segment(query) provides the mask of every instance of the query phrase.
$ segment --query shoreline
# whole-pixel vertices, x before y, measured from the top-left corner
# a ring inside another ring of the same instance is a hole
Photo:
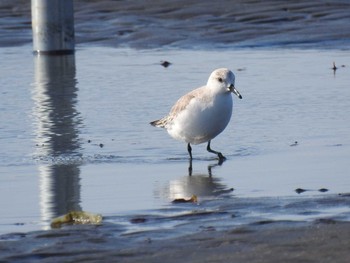
[[[320,219],[312,222],[278,221],[262,221],[225,230],[216,231],[215,228],[207,228],[197,233],[174,238],[157,240],[152,238],[149,234],[140,237],[126,236],[116,237],[113,232],[102,231],[107,226],[95,227],[80,226],[69,229],[54,230],[46,232],[42,231],[30,233],[25,237],[17,241],[6,241],[0,242],[1,262],[31,262],[39,260],[43,262],[105,262],[109,261],[126,262],[160,262],[166,258],[168,262],[271,262],[349,262],[350,258],[349,250],[350,246],[350,223],[331,219]]]
[[[273,206],[283,210],[293,210],[295,215],[304,216],[304,220],[297,217],[269,217],[268,215],[252,216],[251,220],[240,221],[243,215],[230,207],[227,202],[214,212],[208,202],[201,208],[189,205],[192,212],[161,216],[156,214],[130,215],[125,222],[119,219],[119,223],[113,223],[113,217],[105,218],[101,225],[65,225],[58,229],[42,230],[22,233],[18,232],[0,235],[0,262],[68,262],[161,262],[166,258],[168,263],[177,262],[267,262],[350,262],[350,224],[347,211],[338,214],[330,215],[324,212],[315,217],[315,212],[310,205],[317,207],[322,210],[322,206],[329,207],[341,203],[345,206],[349,201],[349,193],[322,196],[318,198],[305,196],[302,200],[294,200],[281,204],[264,202],[266,207],[270,207],[270,211],[274,210]],[[248,206],[243,203],[236,203],[234,207]],[[164,228],[160,226],[165,223],[172,225]],[[252,213],[260,213],[257,207]],[[255,200],[247,200],[247,204]]]

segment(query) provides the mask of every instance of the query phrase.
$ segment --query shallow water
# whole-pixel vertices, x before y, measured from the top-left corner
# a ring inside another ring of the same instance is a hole
[[[195,50],[152,50],[146,51],[85,46],[78,49],[75,56],[59,57],[32,56],[30,46],[0,49],[1,56],[0,139],[2,147],[0,155],[0,233],[47,229],[52,218],[72,210],[83,210],[103,214],[108,222],[125,225],[128,232],[139,228],[129,222],[136,214],[165,217],[191,213],[195,210],[217,211],[229,204],[226,211],[235,211],[241,218],[233,223],[245,223],[253,218],[268,219],[282,218],[287,220],[304,219],[325,214],[348,218],[349,211],[347,199],[317,208],[307,199],[348,192],[350,185],[348,162],[350,145],[349,87],[350,79],[350,51],[332,50],[254,50],[250,49],[211,51]],[[150,126],[148,122],[164,116],[179,96],[205,83],[212,69],[224,66],[232,69],[236,75],[236,86],[243,96],[243,100],[234,99],[233,117],[225,131],[212,141],[212,148],[221,151],[229,159],[220,166],[212,155],[206,152],[205,145],[193,146],[193,175],[188,175],[188,157],[185,145],[170,138],[165,131]],[[283,200],[289,203],[307,202],[302,210],[284,213],[282,208],[270,209]],[[176,198],[187,198],[194,194],[198,195],[200,204],[175,206],[170,202]],[[164,228],[177,225],[177,220],[165,221]],[[167,69],[159,65],[162,59],[172,63]],[[309,190],[299,195],[294,190],[298,188]],[[338,65],[338,71],[331,70],[333,60]],[[158,221],[151,228],[162,226]],[[322,187],[330,191],[319,192]],[[312,211],[311,215],[303,210]]]

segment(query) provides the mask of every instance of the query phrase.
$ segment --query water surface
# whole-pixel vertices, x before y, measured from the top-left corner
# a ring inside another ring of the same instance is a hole
[[[1,55],[0,139],[2,148],[0,152],[0,233],[46,229],[52,218],[72,210],[84,210],[103,214],[108,222],[130,225],[130,216],[137,214],[172,216],[197,210],[218,211],[223,208],[241,215],[239,222],[244,223],[253,218],[307,219],[311,216],[303,210],[312,210],[311,218],[326,214],[348,218],[348,202],[344,200],[315,209],[308,199],[348,192],[350,185],[348,162],[350,139],[349,97],[350,93],[349,52],[338,50],[258,50],[248,49],[215,51],[201,50],[136,50],[86,46],[79,48],[74,56],[52,57],[32,56],[30,46],[0,49]],[[219,166],[214,156],[207,152],[204,145],[193,146],[193,175],[188,175],[188,156],[185,144],[175,141],[163,130],[150,126],[149,122],[165,115],[180,96],[192,89],[205,84],[211,71],[219,67],[228,67],[236,73],[236,85],[244,100],[235,99],[232,119],[226,130],[212,142],[212,148],[222,151],[228,160]],[[187,198],[194,194],[198,195],[200,202],[195,205],[175,206],[170,202],[176,198]],[[282,204],[270,209],[282,201],[288,203],[307,202],[302,211],[290,210],[283,213]],[[160,64],[161,59],[173,63],[165,69]],[[298,195],[295,191],[298,187],[309,191]],[[335,72],[331,69],[333,60],[339,68]],[[319,192],[322,187],[328,192]]]

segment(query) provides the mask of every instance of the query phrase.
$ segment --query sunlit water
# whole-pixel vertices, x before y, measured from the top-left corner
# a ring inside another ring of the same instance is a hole
[[[72,210],[83,210],[103,214],[108,222],[126,224],[131,215],[142,214],[167,217],[178,216],[187,211],[233,211],[242,218],[236,222],[246,222],[253,218],[288,219],[306,219],[325,214],[349,216],[349,202],[343,199],[337,204],[322,206],[317,210],[307,198],[350,192],[349,164],[350,150],[350,73],[350,51],[292,50],[224,50],[218,51],[184,50],[154,50],[144,51],[95,47],[81,47],[74,56],[60,57],[32,56],[30,46],[0,49],[1,58],[0,87],[0,144],[0,233],[47,228],[52,218]],[[233,115],[230,124],[222,134],[212,141],[212,148],[223,152],[228,159],[220,167],[212,154],[207,152],[204,144],[193,147],[193,174],[189,177],[186,144],[171,139],[164,130],[151,127],[148,122],[164,116],[179,97],[192,89],[205,84],[211,71],[220,67],[227,67],[235,71],[237,88],[243,96],[242,100],[234,99]],[[199,197],[199,204],[179,206],[170,203],[174,198],[188,198],[194,194]],[[287,202],[302,202],[312,212],[297,214],[294,209],[285,209]],[[160,65],[161,59],[172,63],[167,69]],[[300,195],[294,193],[297,188],[310,190]],[[333,60],[339,68],[335,73],[331,68]],[[319,192],[323,188],[330,190],[325,193]],[[176,219],[167,224],[178,224]]]

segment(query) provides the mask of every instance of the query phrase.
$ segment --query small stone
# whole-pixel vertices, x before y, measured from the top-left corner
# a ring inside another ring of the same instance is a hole
[[[335,71],[338,69],[335,64],[335,62],[333,62],[333,65],[332,70]]]
[[[289,146],[297,146],[298,145],[298,141],[295,141],[294,143]]]
[[[295,188],[295,192],[299,194],[303,193],[304,192],[308,190],[306,190],[301,188],[297,188],[296,190]]]
[[[170,66],[172,64],[170,62],[166,61],[161,61],[161,65],[166,68]]]
[[[146,218],[138,217],[137,218],[133,218],[129,221],[134,224],[144,223],[148,220]]]
[[[317,191],[321,192],[325,192],[329,191],[329,190],[325,188],[322,188]]]

